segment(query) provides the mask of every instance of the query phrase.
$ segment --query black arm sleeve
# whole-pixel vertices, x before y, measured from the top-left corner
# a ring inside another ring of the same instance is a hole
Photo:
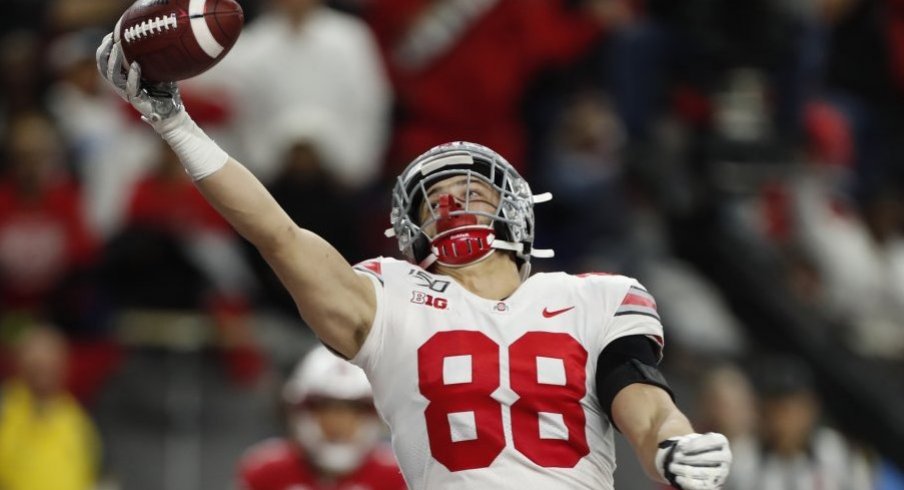
[[[598,398],[602,407],[610,421],[615,427],[611,411],[611,405],[615,397],[623,388],[635,383],[649,384],[663,388],[674,400],[674,396],[664,377],[657,367],[659,360],[659,346],[646,336],[642,335],[632,335],[617,339],[608,345],[599,356],[595,377]]]

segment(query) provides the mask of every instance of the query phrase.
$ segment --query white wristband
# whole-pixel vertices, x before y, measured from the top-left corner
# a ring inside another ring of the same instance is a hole
[[[179,158],[187,172],[195,182],[214,173],[222,168],[228,159],[228,154],[204,133],[183,109],[175,115],[162,121],[151,124],[154,128],[170,146]]]

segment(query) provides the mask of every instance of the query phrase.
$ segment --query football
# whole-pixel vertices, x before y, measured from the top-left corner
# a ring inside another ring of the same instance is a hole
[[[182,80],[193,77],[211,68],[225,56],[238,39],[244,20],[242,8],[235,0],[138,0],[123,13],[114,30],[114,40],[121,45],[128,65],[137,60],[142,70],[142,79],[151,82],[165,82]]]

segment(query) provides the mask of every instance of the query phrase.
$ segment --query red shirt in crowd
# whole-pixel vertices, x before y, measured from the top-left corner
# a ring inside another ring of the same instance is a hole
[[[381,0],[371,3],[366,15],[380,43],[396,92],[402,116],[393,144],[393,165],[403,164],[432,146],[453,140],[468,140],[487,145],[506,157],[512,164],[523,170],[526,150],[525,131],[519,113],[526,88],[539,68],[570,61],[583,52],[601,31],[601,23],[582,9],[567,7],[564,0],[501,0],[477,17],[470,19],[454,40],[421,67],[403,66],[398,54],[411,38],[411,29],[435,2],[431,0]]]
[[[77,266],[87,264],[93,257],[95,250],[95,242],[82,215],[83,208],[79,188],[71,181],[61,176],[49,179],[35,195],[24,195],[11,180],[0,181],[0,291],[0,298],[4,307],[30,309],[40,307],[67,272]]]

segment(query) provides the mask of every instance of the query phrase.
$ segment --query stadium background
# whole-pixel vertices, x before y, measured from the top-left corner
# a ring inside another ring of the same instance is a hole
[[[900,0],[497,0],[334,0],[242,0],[248,22],[238,45],[216,69],[182,85],[187,105],[197,122],[260,177],[298,223],[327,237],[352,263],[375,255],[395,255],[395,243],[382,237],[388,222],[388,191],[395,173],[418,152],[446,140],[467,139],[492,146],[519,167],[537,192],[552,191],[554,203],[538,207],[538,246],[556,248],[556,259],[536,262],[536,270],[613,271],[639,278],[657,298],[668,336],[664,369],[697,428],[760,441],[762,428],[777,416],[743,389],[748,380],[761,401],[814,389],[823,410],[819,423],[843,433],[851,457],[868,465],[868,488],[902,488],[899,468],[904,467],[904,126],[904,3]],[[62,331],[68,343],[67,388],[91,416],[100,433],[100,488],[183,490],[230,488],[236,459],[249,444],[282,431],[278,387],[284,375],[314,340],[265,264],[205,204],[152,132],[94,75],[94,49],[128,3],[118,0],[3,0],[0,19],[0,377],[13,380],[17,339],[40,324]],[[654,488],[621,442],[617,488]]]

